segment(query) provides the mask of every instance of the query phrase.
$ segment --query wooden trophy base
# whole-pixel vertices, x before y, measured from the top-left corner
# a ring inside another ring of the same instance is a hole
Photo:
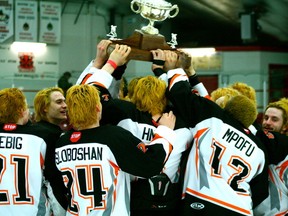
[[[160,34],[156,35],[153,35],[145,33],[140,30],[135,30],[133,34],[129,37],[125,39],[120,39],[110,40],[113,42],[108,48],[108,53],[112,52],[115,46],[115,44],[122,44],[127,45],[131,47],[131,52],[128,57],[129,60],[149,61],[151,62],[153,61],[153,57],[151,52],[149,51],[158,49],[167,50],[171,50],[180,53],[180,52],[175,49],[172,48],[167,44],[164,36]],[[187,56],[186,57],[184,61],[184,68],[188,68],[190,66],[191,62],[191,58]]]

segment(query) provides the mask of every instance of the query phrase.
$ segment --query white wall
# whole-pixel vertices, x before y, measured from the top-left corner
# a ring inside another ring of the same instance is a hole
[[[57,85],[57,81],[63,72],[67,71],[71,71],[73,76],[71,82],[75,82],[78,76],[90,61],[95,57],[96,45],[102,38],[106,38],[106,35],[110,29],[105,27],[106,22],[110,20],[104,17],[108,13],[104,10],[98,9],[100,12],[93,8],[86,6],[83,7],[81,14],[76,21],[77,15],[79,11],[79,4],[67,4],[67,5],[61,18],[61,44],[57,45],[52,45],[48,44],[46,51],[43,55],[34,54],[34,61],[35,71],[33,72],[20,74],[18,70],[19,62],[18,54],[11,51],[10,47],[15,38],[12,37],[0,45],[0,88],[15,87],[19,87],[23,90],[28,102],[30,108],[33,112],[33,100],[35,95],[40,89]]]
[[[197,74],[202,75],[218,75],[218,79],[219,87],[224,87],[228,85],[232,84],[236,82],[242,82],[248,84],[256,90],[257,103],[258,107],[258,112],[262,112],[268,103],[268,99],[267,88],[269,80],[268,81],[269,64],[283,64],[288,65],[288,52],[257,51],[256,49],[253,51],[219,51],[222,55],[222,66],[220,70],[197,70]],[[140,76],[152,74],[151,71],[151,62],[144,62],[138,61],[136,62],[130,62],[126,73],[126,77],[130,80],[134,76]]]
[[[263,112],[263,109],[267,106],[268,102],[268,97],[267,90],[268,82],[269,64],[283,64],[288,65],[288,52],[265,51],[261,51],[260,48],[256,48],[252,51],[238,51],[218,51],[222,53],[223,61],[221,70],[217,71],[196,71],[200,75],[211,74],[215,74],[219,75],[219,87],[224,87],[231,84],[235,82],[243,82],[251,86],[256,90],[256,94],[258,107],[258,112]],[[222,81],[225,80],[225,82]]]

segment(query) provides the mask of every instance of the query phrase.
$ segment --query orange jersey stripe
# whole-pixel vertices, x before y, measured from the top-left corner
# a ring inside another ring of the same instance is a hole
[[[205,98],[211,100],[211,99],[210,95],[206,95]]]
[[[288,213],[288,211],[284,211],[286,212],[281,212],[274,215],[276,216],[286,216],[286,213]]]
[[[40,154],[40,165],[42,169],[44,166],[44,159],[42,154]]]
[[[88,73],[81,82],[80,84],[86,84],[86,82],[88,79],[89,78],[93,75],[90,73]]]
[[[117,179],[119,172],[120,169],[119,166],[114,163],[113,162],[109,160],[109,162],[111,166],[112,167],[113,167],[114,172],[116,176],[116,178],[115,178],[113,183],[115,186],[115,188],[118,182],[118,177]],[[114,189],[113,196],[114,200],[116,200],[117,195],[117,191],[115,190]]]
[[[251,212],[250,211],[239,207],[223,201],[209,196],[198,192],[191,189],[187,188],[187,191],[197,196],[213,202],[216,203],[220,204],[218,205],[226,206],[227,208],[237,210],[235,211],[243,213],[247,215],[251,215]]]
[[[283,179],[285,170],[288,168],[288,161],[286,161],[279,167],[277,167],[277,169],[280,168],[279,176],[280,176],[281,181],[285,181]]]

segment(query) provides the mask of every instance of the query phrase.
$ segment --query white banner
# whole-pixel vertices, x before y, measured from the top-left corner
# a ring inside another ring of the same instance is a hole
[[[49,43],[52,44],[59,44],[61,41],[61,3],[53,2],[40,2],[40,29],[39,42]]]
[[[8,79],[12,79],[16,78],[23,79],[27,79],[31,78],[36,79],[54,79],[54,80],[58,79],[59,74],[59,46],[47,46],[46,52],[42,53],[24,52],[22,51],[18,52],[12,48],[10,44],[0,44],[0,89],[4,87],[3,82]],[[26,84],[28,85],[31,80]]]
[[[13,28],[14,21],[13,4],[13,0],[0,0],[0,43],[4,42],[6,40],[12,36],[13,36],[14,33]]]
[[[37,2],[31,1],[26,1],[28,0],[24,1],[16,1],[15,10],[15,41],[30,42],[37,42]]]

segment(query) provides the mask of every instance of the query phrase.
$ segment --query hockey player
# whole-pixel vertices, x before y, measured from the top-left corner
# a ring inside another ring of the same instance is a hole
[[[272,102],[267,105],[264,112],[262,126],[265,130],[278,132],[284,134],[286,134],[286,132],[288,129],[288,110],[288,105],[284,102],[280,100],[278,101]]]
[[[54,196],[50,185],[52,185],[52,188],[57,191],[56,198],[59,202],[63,208],[61,211],[65,213],[68,205],[66,196],[67,192],[65,187],[63,183],[61,174],[54,163],[55,159],[55,144],[65,129],[66,131],[68,127],[67,114],[67,106],[65,102],[64,92],[61,88],[57,87],[49,87],[38,91],[34,98],[35,121],[34,125],[43,128],[53,141],[47,150],[46,155],[47,160],[46,160],[44,172],[46,178],[51,180],[45,181],[44,194],[50,193],[49,197]],[[60,215],[64,213],[58,212],[59,213],[53,212],[54,215]],[[48,204],[53,205],[53,201]],[[51,169],[55,171],[51,172]],[[51,209],[53,209],[52,205]]]
[[[0,209],[1,215],[7,215],[11,216],[26,215],[33,216],[40,215],[45,215],[39,208],[39,204],[41,196],[41,189],[43,186],[43,170],[45,161],[46,152],[52,141],[50,135],[43,128],[28,124],[27,124],[29,117],[29,111],[25,96],[18,88],[7,88],[0,90],[0,146],[1,150],[0,157]],[[50,201],[54,202],[53,207],[59,207],[59,209],[53,209],[58,213],[62,208],[52,196]]]
[[[98,70],[94,67],[91,68],[93,75],[85,82],[94,85],[99,89],[103,98],[102,102],[103,110],[101,124],[111,124],[118,125],[125,129],[130,131],[134,135],[146,143],[150,143],[163,114],[168,110],[166,95],[166,83],[162,80],[152,76],[141,77],[133,89],[133,93],[129,101],[118,100],[111,98],[110,93],[108,89],[113,78],[114,69],[108,63],[105,70]],[[174,130],[176,133],[176,144],[160,175],[154,176],[148,179],[138,178],[133,178],[131,192],[131,215],[139,216],[142,215],[158,216],[163,215],[167,216],[176,214],[179,201],[180,201],[179,182],[179,169],[182,153],[186,151],[192,140],[192,135],[181,118],[176,118],[176,124]],[[116,46],[115,52],[110,55],[108,62],[111,61],[117,62],[116,65],[121,65],[118,59],[123,58],[121,52],[125,51],[125,46]],[[159,67],[163,68],[165,60]],[[154,61],[152,68],[156,65]]]
[[[254,124],[249,126],[249,130],[260,139],[266,148],[268,153],[269,171],[268,170],[269,177],[268,181],[269,185],[268,192],[269,190],[269,195],[266,199],[253,209],[254,215],[257,216],[280,216],[284,215],[288,213],[288,167],[287,163],[288,157],[288,137],[285,135],[278,132],[272,131],[263,130],[256,121]],[[229,87],[223,88],[219,88],[211,93],[212,97],[211,98],[220,106],[225,109],[226,104],[229,100],[225,101],[228,97],[232,97],[239,94],[241,91],[241,94],[246,96],[256,104],[256,93],[254,89],[250,86],[244,83],[236,82]],[[241,109],[232,111],[237,115],[244,119],[244,115],[240,115],[244,111]],[[220,104],[219,99],[224,98]],[[270,121],[273,119],[271,117]],[[241,106],[244,107],[244,104]]]
[[[84,84],[71,87],[67,92],[66,99],[70,121],[74,129],[65,133],[56,144],[56,165],[61,172],[66,186],[69,192],[69,207],[66,215],[93,215],[126,216],[130,215],[130,201],[129,197],[130,189],[130,179],[128,173],[133,175],[147,178],[159,174],[168,158],[172,149],[172,142],[174,145],[175,134],[173,130],[175,123],[175,116],[171,113],[167,113],[163,115],[155,132],[155,136],[149,144],[145,144],[139,139],[134,136],[128,131],[120,127],[110,125],[100,126],[102,107],[98,90],[93,86]]]
[[[229,109],[225,111],[213,102],[197,95],[192,92],[188,80],[188,78],[183,69],[177,68],[168,72],[169,84],[169,97],[175,107],[187,121],[190,126],[194,136],[194,142],[188,158],[183,187],[183,200],[181,206],[181,215],[215,215],[215,212],[220,215],[253,215],[253,208],[265,199],[268,195],[268,174],[265,149],[261,142],[252,135],[247,128],[253,121],[252,117],[250,122],[237,121],[229,112]],[[243,96],[236,96],[247,102],[249,105],[249,101]],[[249,107],[253,109],[256,117],[256,106]],[[234,105],[238,102],[234,100]]]

